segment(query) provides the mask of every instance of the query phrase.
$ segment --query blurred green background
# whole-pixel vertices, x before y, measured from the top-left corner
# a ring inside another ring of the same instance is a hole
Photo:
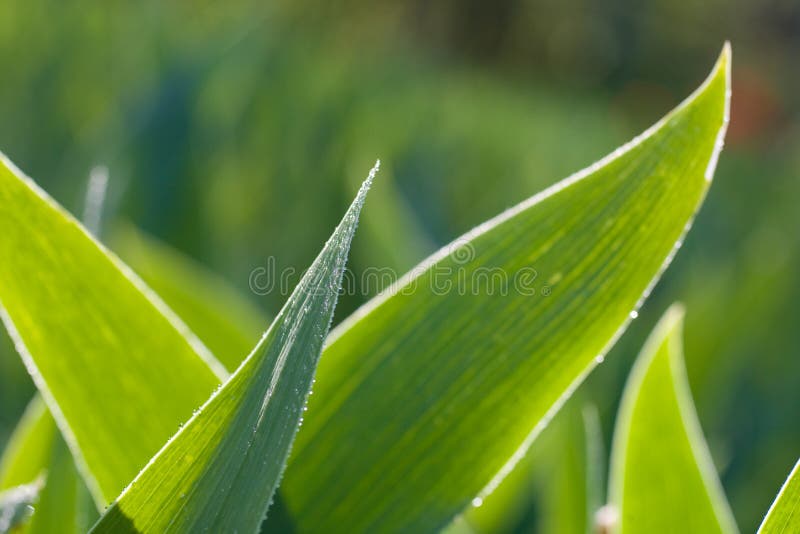
[[[247,289],[250,273],[274,256],[278,268],[304,269],[313,259],[376,158],[384,162],[354,244],[351,265],[356,274],[369,267],[390,267],[401,273],[466,230],[606,154],[659,118],[700,83],[728,38],[734,51],[732,119],[727,141],[710,194],[681,252],[622,340],[581,389],[598,407],[607,442],[625,376],[647,332],[670,302],[680,300],[688,305],[686,359],[699,415],[741,530],[753,531],[800,452],[800,128],[800,4],[789,0],[743,1],[611,0],[602,4],[583,0],[342,1],[208,2],[4,0],[0,5],[0,149],[72,212],[80,217],[90,169],[103,164],[111,171],[105,222],[128,221],[220,274],[268,314],[279,309],[281,294],[255,295]],[[35,388],[3,333],[0,348],[0,446],[5,440]],[[369,295],[349,295],[340,300],[337,321],[347,315]]]

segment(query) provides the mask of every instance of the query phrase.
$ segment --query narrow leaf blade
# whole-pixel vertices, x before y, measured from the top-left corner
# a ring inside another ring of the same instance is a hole
[[[621,534],[663,532],[678,532],[731,533],[737,530],[697,419],[683,362],[682,341],[683,308],[674,305],[665,314],[646,343],[628,379],[618,413],[613,445],[609,492],[612,504],[617,510],[620,523],[616,531]]]
[[[788,477],[766,515],[758,531],[759,534],[764,534],[800,532],[800,461],[798,461]]]
[[[727,46],[714,70],[697,92],[643,135],[605,159],[477,228],[415,269],[391,292],[372,301],[333,332],[319,369],[316,391],[309,405],[308,421],[299,434],[281,491],[301,531],[346,530],[350,532],[427,531],[442,528],[477,495],[485,495],[503,478],[555,411],[622,331],[630,313],[647,293],[672,256],[709,186],[727,122],[729,52]],[[505,273],[509,291],[487,290],[487,276]]]
[[[195,532],[199,531],[256,532],[276,489],[298,426],[330,323],[340,288],[350,244],[367,190],[377,170],[375,166],[344,218],[256,348],[224,385],[153,459],[95,526],[92,532]]]

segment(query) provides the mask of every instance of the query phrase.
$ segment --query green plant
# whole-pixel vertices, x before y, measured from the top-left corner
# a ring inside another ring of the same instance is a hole
[[[363,185],[350,210],[254,349],[244,358],[250,327],[238,327],[219,291],[200,297],[179,290],[186,266],[139,268],[150,287],[6,159],[0,169],[0,298],[3,319],[44,400],[34,398],[0,463],[3,524],[43,533],[56,524],[81,532],[94,523],[95,509],[104,511],[93,531],[192,532],[198,530],[257,531],[280,483],[278,495],[263,530],[382,532],[439,530],[472,505],[478,508],[512,470],[565,401],[616,340],[674,254],[707,191],[723,141],[728,112],[730,55],[727,46],[709,77],[691,97],[640,136],[596,164],[485,223],[437,253],[328,334],[350,244],[368,184]],[[663,447],[679,476],[693,477],[695,495],[707,495],[696,528],[734,531],[702,446],[684,383],[655,364],[675,364],[673,312],[644,351],[628,388],[613,452],[611,503],[600,522],[617,512],[624,531],[682,525],[682,517],[648,515],[644,524],[634,507],[663,497],[649,477],[630,480],[625,466],[654,436],[637,415],[639,403],[656,407],[675,424],[674,447]],[[595,510],[585,482],[587,495],[561,510]],[[449,528],[477,529],[474,511]],[[38,505],[30,520],[25,512],[38,495]],[[659,388],[644,386],[658,370]],[[666,466],[653,460],[648,466],[655,473]],[[588,528],[594,520],[587,515],[577,528]]]

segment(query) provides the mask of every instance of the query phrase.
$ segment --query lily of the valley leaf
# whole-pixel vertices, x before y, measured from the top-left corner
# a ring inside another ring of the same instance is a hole
[[[365,196],[377,167],[370,174],[338,227],[257,346],[231,377],[154,458],[113,504],[93,529],[94,533],[145,532],[255,532],[262,521],[279,481],[310,390],[318,359],[332,319],[351,241]]]

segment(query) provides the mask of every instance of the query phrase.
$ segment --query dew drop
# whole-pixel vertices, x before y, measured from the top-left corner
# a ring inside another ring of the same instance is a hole
[[[471,502],[472,506],[477,508],[478,507],[482,506],[483,502],[483,499],[479,497],[475,497]]]
[[[599,355],[595,358],[595,362],[599,364],[604,362],[604,357],[603,355]]]
[[[638,317],[638,313],[635,309],[634,311],[631,311],[630,314],[629,313],[631,319],[635,319]]]

